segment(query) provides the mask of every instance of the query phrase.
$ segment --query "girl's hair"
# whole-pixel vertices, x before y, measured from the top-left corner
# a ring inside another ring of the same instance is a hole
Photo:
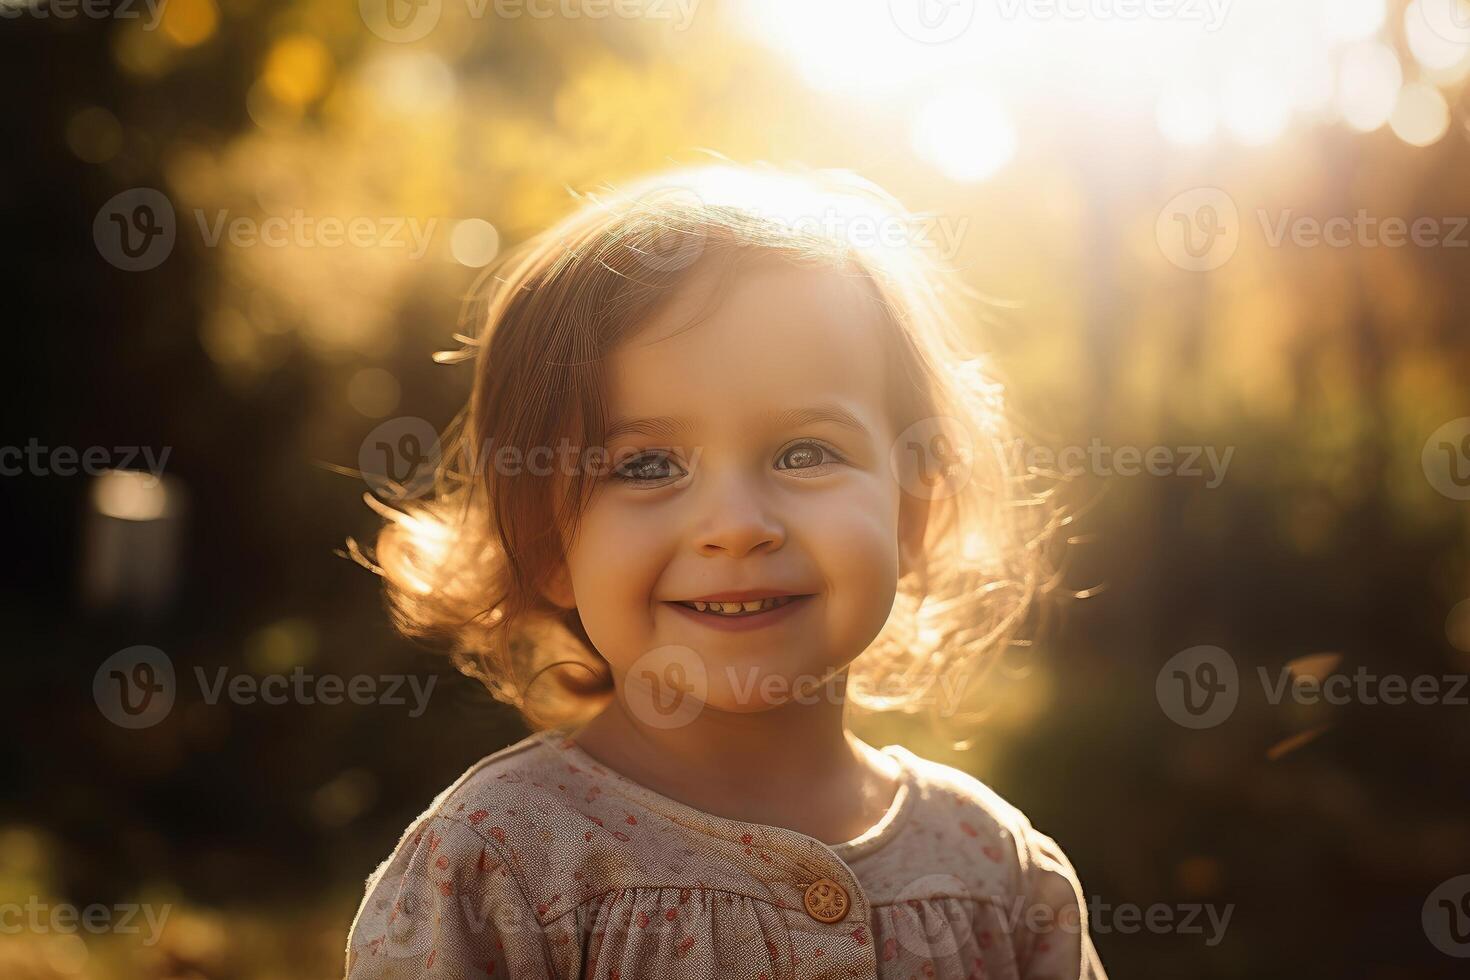
[[[915,449],[949,477],[936,486],[902,465],[904,490],[930,497],[924,565],[903,576],[885,628],[849,669],[848,696],[862,708],[911,711],[935,702],[940,677],[989,666],[1013,639],[1051,574],[1048,541],[1061,519],[1045,495],[1032,492],[999,386],[967,346],[962,310],[976,299],[936,263],[918,234],[921,223],[878,187],[846,171],[795,172],[718,163],[657,175],[620,192],[586,195],[584,206],[489,269],[466,301],[463,349],[438,355],[438,361],[475,360],[470,402],[447,432],[432,494],[388,506],[368,497],[385,519],[372,560],[354,552],[383,576],[392,617],[405,634],[445,641],[455,664],[539,727],[582,721],[601,708],[612,691],[611,671],[590,642],[576,611],[553,606],[539,590],[562,561],[563,531],[574,529],[598,476],[579,465],[568,475],[546,464],[556,447],[601,447],[606,421],[602,372],[606,357],[687,280],[695,263],[712,263],[726,273],[751,260],[777,260],[859,277],[883,320],[894,430],[914,437],[896,450],[895,464]]]

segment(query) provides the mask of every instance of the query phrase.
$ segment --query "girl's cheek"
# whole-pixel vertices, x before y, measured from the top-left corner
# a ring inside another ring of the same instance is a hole
[[[603,558],[611,567],[610,572],[615,574],[619,567],[627,574],[644,573],[668,561],[677,545],[675,525],[667,513],[654,508],[642,507],[624,507],[610,512],[602,535],[607,553]]]
[[[801,536],[816,543],[823,554],[811,556],[838,569],[854,573],[870,570],[873,560],[889,553],[897,554],[897,530],[896,507],[873,488],[865,488],[860,493],[856,489],[844,499],[826,499],[812,502],[811,506],[805,508],[801,518]],[[850,562],[860,562],[862,567],[852,568]]]
[[[897,586],[898,549],[895,505],[883,499],[875,486],[850,495],[844,500],[826,499],[803,511],[798,541],[830,591],[826,604],[829,629],[854,656],[880,631],[891,610]]]
[[[603,561],[636,561],[645,552],[655,550],[659,543],[657,536],[661,527],[667,529],[668,520],[660,520],[659,509],[643,506],[620,498],[612,493],[596,499],[584,514],[582,522],[582,546],[584,551]]]
[[[572,562],[584,624],[596,640],[598,632],[623,636],[638,630],[661,570],[670,557],[668,520],[661,520],[651,508],[620,506],[613,500],[604,500],[586,512]]]

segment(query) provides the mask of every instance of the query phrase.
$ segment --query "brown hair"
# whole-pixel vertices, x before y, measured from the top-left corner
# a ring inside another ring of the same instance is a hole
[[[618,193],[586,196],[585,206],[509,255],[481,279],[465,307],[478,332],[441,361],[474,359],[474,386],[468,405],[448,431],[433,494],[390,507],[368,498],[385,518],[370,566],[382,574],[394,622],[408,635],[445,640],[457,666],[540,727],[585,719],[601,707],[613,688],[610,671],[587,637],[576,611],[553,606],[539,590],[562,561],[563,531],[574,527],[594,485],[579,465],[568,479],[496,465],[497,451],[523,459],[536,447],[604,445],[603,363],[688,277],[694,262],[719,262],[729,269],[756,258],[832,268],[864,279],[886,326],[895,432],[911,429],[937,444],[952,480],[931,500],[923,566],[903,577],[886,627],[850,668],[849,697],[865,708],[916,710],[944,674],[988,665],[1016,632],[1050,570],[1044,544],[1059,521],[1043,496],[1030,492],[998,386],[967,347],[959,313],[969,295],[911,239],[917,220],[873,184],[846,172],[795,173],[768,168],[714,164],[655,176]],[[875,227],[905,230],[903,244],[894,246],[889,234],[868,234],[869,244],[854,244],[857,229]]]

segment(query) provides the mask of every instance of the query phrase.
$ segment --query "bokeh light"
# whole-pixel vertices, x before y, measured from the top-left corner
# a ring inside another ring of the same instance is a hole
[[[499,235],[494,225],[482,219],[472,218],[456,222],[451,235],[450,249],[455,261],[472,268],[481,268],[491,263],[499,253],[500,243]]]
[[[381,418],[390,414],[398,407],[401,396],[401,387],[396,377],[384,368],[371,367],[357,370],[349,381],[346,396],[352,407],[367,418]]]
[[[1436,87],[1419,82],[1412,82],[1402,86],[1390,122],[1393,132],[1407,143],[1416,146],[1429,146],[1445,136],[1450,122],[1450,111],[1447,101]]]
[[[108,470],[97,477],[92,488],[92,505],[100,515],[121,520],[140,522],[156,520],[164,516],[169,510],[169,493],[166,485],[150,474],[131,470]]]
[[[1394,109],[1402,79],[1402,71],[1393,51],[1381,43],[1365,42],[1351,46],[1343,52],[1339,75],[1337,106],[1344,120],[1355,129],[1366,132],[1377,129],[1387,122]]]
[[[98,106],[89,106],[77,111],[68,122],[66,130],[67,144],[78,159],[95,164],[104,163],[116,156],[122,146],[123,136],[121,125],[115,115],[106,109]]]
[[[1234,137],[1244,144],[1257,146],[1270,143],[1284,131],[1290,119],[1290,109],[1279,86],[1255,69],[1242,69],[1234,72],[1227,78],[1223,93],[1223,119],[1226,127]]]
[[[162,7],[163,11],[161,25],[163,35],[180,47],[195,47],[213,35],[218,25],[219,12],[213,0],[168,0]]]

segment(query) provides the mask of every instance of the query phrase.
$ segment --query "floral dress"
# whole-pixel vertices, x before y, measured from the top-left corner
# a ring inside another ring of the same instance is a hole
[[[536,734],[481,761],[445,790],[407,831],[390,857],[371,876],[347,943],[348,980],[494,977],[617,980],[811,980],[835,978],[966,980],[1107,980],[1087,931],[1085,906],[1074,870],[1054,841],[1032,828],[1026,817],[974,778],[891,745],[883,750],[902,766],[900,787],[884,818],[855,840],[830,846],[792,830],[716,817],[663,796],[599,765],[561,729]]]

